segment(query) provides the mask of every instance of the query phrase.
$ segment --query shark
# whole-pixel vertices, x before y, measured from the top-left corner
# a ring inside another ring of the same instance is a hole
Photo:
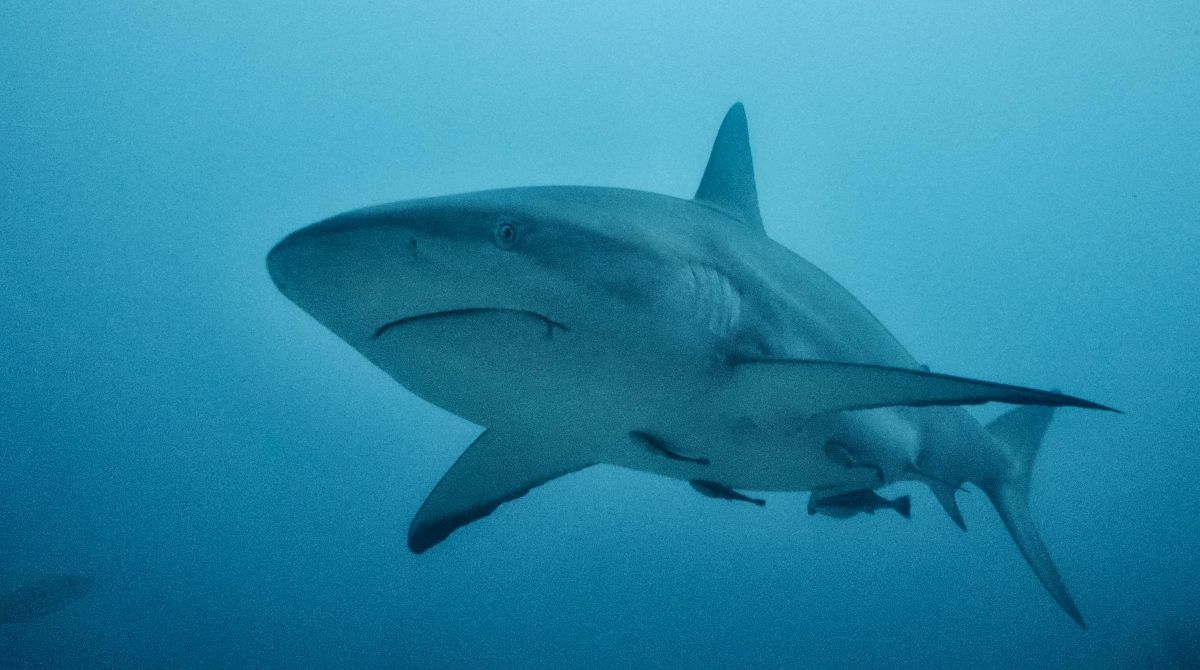
[[[738,102],[723,117],[695,197],[682,198],[628,189],[584,186],[519,187],[402,201],[349,211],[296,230],[267,253],[267,272],[281,293],[418,397],[484,428],[434,487],[412,520],[407,539],[411,552],[424,553],[462,528],[547,482],[601,463],[685,481],[710,498],[759,501],[739,492],[812,492],[826,498],[910,480],[926,484],[955,523],[966,530],[954,494],[969,482],[986,493],[1028,564],[1056,602],[1081,626],[1085,623],[1033,523],[1028,501],[1033,462],[1055,407],[1112,409],[1065,393],[933,372],[917,362],[877,318],[833,278],[767,235],[760,213],[745,108]],[[992,401],[1017,406],[987,426],[963,407]]]
[[[95,582],[90,576],[74,573],[47,576],[10,591],[0,594],[0,624],[22,623],[51,615],[89,594],[95,586]]]

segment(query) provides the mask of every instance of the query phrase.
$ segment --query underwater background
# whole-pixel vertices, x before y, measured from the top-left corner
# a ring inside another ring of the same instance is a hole
[[[87,576],[90,592],[48,616],[0,626],[0,668],[515,668],[1194,667],[1200,657],[1200,76],[1200,3],[1001,3],[562,3],[6,2],[0,16],[0,592],[61,572]],[[1033,474],[1033,516],[1090,628],[1078,629],[1041,588],[981,491],[959,496],[970,532],[959,532],[924,486],[889,487],[914,496],[911,522],[889,513],[843,521],[805,514],[806,494],[770,494],[765,509],[704,499],[682,482],[600,466],[545,485],[419,557],[405,549],[406,526],[430,489],[480,429],[413,396],[277,292],[265,271],[265,252],[289,231],[338,212],[379,202],[505,186],[563,183],[628,187],[690,197],[725,109],[738,99],[746,104],[767,233],[837,278],[933,370],[1069,392],[1123,409],[1126,415],[1059,410]]]

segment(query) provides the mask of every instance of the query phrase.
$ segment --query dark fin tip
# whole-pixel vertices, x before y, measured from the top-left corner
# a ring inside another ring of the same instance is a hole
[[[1059,389],[1054,389],[1050,392],[1062,398],[1068,400],[1067,405],[1086,409],[1090,409],[1111,412],[1118,414],[1125,414],[1122,410],[1074,396],[1062,393]]]
[[[410,527],[407,542],[409,549],[415,554],[421,554],[443,541],[460,528],[490,515],[503,504],[519,499],[534,489],[566,473],[564,472],[533,482],[528,486],[517,490],[498,499],[465,510],[459,513],[425,524],[414,523]]]
[[[1109,412],[1117,414],[1125,414],[1124,411],[1105,405],[1088,401],[1083,401],[1085,404],[1079,406],[1089,409],[1092,409]]]
[[[444,518],[432,523],[411,526],[407,541],[408,547],[413,554],[421,554],[445,540],[456,530],[466,525],[490,515],[503,503],[516,499],[527,493],[531,489],[525,489],[512,496],[498,501],[466,510],[461,513]]]

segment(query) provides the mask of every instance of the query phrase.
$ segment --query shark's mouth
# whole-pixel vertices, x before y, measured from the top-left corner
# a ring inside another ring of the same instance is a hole
[[[497,313],[515,315],[534,319],[544,324],[547,329],[546,336],[551,337],[556,329],[568,331],[569,327],[546,316],[529,310],[506,308],[470,307],[432,312],[405,317],[385,323],[375,330],[372,336],[372,340],[377,340],[386,333],[410,324],[434,320],[461,318]]]

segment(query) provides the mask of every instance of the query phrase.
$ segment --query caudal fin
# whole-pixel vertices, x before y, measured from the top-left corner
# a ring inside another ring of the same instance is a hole
[[[911,519],[911,501],[909,495],[904,495],[894,500],[892,505],[896,512],[906,519]]]
[[[1040,406],[1023,406],[1010,411],[993,421],[987,428],[1009,451],[1011,465],[1007,476],[979,484],[994,505],[1020,551],[1044,586],[1064,611],[1082,627],[1086,627],[1081,614],[1074,603],[1033,523],[1028,503],[1032,467],[1043,436],[1053,414],[1053,408]]]

